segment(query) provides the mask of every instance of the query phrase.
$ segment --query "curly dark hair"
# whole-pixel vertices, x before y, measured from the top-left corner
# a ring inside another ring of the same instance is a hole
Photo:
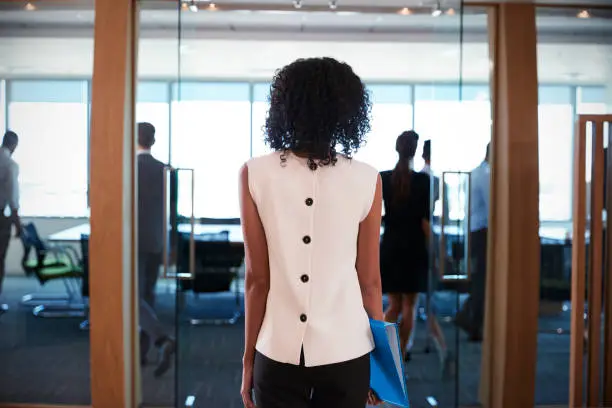
[[[281,159],[284,163],[286,151],[291,151],[308,158],[311,169],[316,168],[316,164],[321,165],[334,164],[336,160],[336,149],[349,158],[365,143],[365,136],[370,130],[371,101],[364,84],[348,64],[340,62],[332,58],[311,58],[297,60],[276,72],[272,82],[269,99],[270,105],[265,124],[265,141],[273,150],[283,152]]]

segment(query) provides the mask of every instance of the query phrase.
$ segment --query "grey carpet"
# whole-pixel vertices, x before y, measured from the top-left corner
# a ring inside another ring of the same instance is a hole
[[[17,305],[21,295],[38,288],[35,282],[21,278],[8,278],[5,283],[4,301],[10,302],[11,310],[0,318],[0,402],[64,404],[90,404],[88,332],[79,330],[80,319],[43,319],[32,316],[30,309]],[[151,365],[143,368],[143,400],[147,406],[173,406],[184,407],[188,396],[195,396],[195,407],[218,408],[242,408],[239,393],[243,339],[243,322],[233,326],[188,326],[185,316],[200,317],[213,312],[223,314],[231,313],[233,299],[230,294],[214,298],[216,312],[211,306],[211,299],[187,297],[187,307],[182,314],[178,328],[179,349],[177,366],[162,379],[153,378]],[[458,383],[453,379],[441,380],[436,352],[425,353],[425,332],[423,323],[418,323],[413,359],[406,367],[407,383],[413,408],[428,407],[432,396],[442,408],[455,406],[457,393],[460,405],[477,405],[480,364],[480,345],[466,342],[462,334],[459,338],[459,350],[455,350],[455,328],[449,323],[442,323],[450,347],[459,358]],[[569,358],[569,336],[556,334],[540,334],[539,339],[536,394],[538,404],[567,404],[567,393]],[[160,317],[167,325],[169,330],[176,330],[176,299],[169,289],[161,288],[157,307]],[[540,320],[540,328],[548,330],[569,326],[568,315]],[[56,291],[58,287],[49,286],[46,291]]]

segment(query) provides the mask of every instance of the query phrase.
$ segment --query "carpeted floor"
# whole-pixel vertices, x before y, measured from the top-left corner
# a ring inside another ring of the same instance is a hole
[[[8,278],[5,283],[4,297],[12,309],[0,318],[0,402],[66,404],[86,404],[90,403],[89,380],[89,349],[88,332],[79,330],[80,319],[43,319],[32,316],[31,310],[17,304],[22,294],[39,289],[33,281],[22,278]],[[233,326],[188,326],[186,317],[202,317],[211,311],[211,302],[220,307],[222,314],[231,312],[234,298],[228,293],[212,299],[204,297],[197,299],[189,295],[177,331],[179,346],[178,361],[174,370],[161,379],[153,379],[151,367],[147,366],[142,370],[144,405],[185,407],[191,396],[196,398],[193,406],[211,408],[242,408],[239,393],[243,336],[243,325],[241,321]],[[417,329],[412,361],[405,367],[411,403],[414,408],[429,407],[435,402],[442,407],[455,407],[457,394],[461,406],[477,405],[480,364],[480,345],[467,342],[461,334],[458,340],[459,350],[456,349],[456,330],[450,323],[442,323],[450,347],[458,358],[458,383],[455,377],[442,380],[436,352],[425,353],[425,323],[419,322]],[[567,404],[569,352],[569,335],[540,334],[537,373],[537,404]],[[171,288],[162,287],[158,296],[158,313],[170,330],[176,330],[176,302]],[[569,327],[568,316],[541,319],[540,329],[549,330]],[[49,286],[45,291],[57,291],[58,287]]]

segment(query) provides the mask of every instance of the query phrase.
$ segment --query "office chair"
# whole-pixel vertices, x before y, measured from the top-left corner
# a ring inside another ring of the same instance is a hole
[[[192,325],[214,324],[218,325],[235,324],[241,315],[241,298],[238,277],[238,271],[244,261],[244,245],[236,245],[229,242],[229,235],[227,231],[217,234],[206,234],[198,235],[195,245],[195,252],[196,266],[193,280],[181,280],[179,284],[180,290],[185,291],[191,290],[198,299],[201,294],[215,294],[231,292],[233,283],[234,303],[233,310],[229,317],[221,317],[189,318]],[[179,234],[177,266],[179,272],[189,270],[189,236],[185,234]]]
[[[88,330],[90,326],[89,313],[89,236],[82,234],[80,239],[81,257],[81,268],[83,272],[82,282],[81,289],[81,295],[84,301],[85,307],[85,315],[86,319],[80,323],[80,330]]]
[[[33,223],[25,224],[22,230],[21,240],[24,248],[24,254],[22,260],[22,266],[26,275],[36,277],[41,286],[50,281],[62,280],[66,291],[66,295],[56,296],[27,294],[22,297],[22,304],[28,306],[34,306],[33,315],[40,317],[80,317],[84,315],[84,306],[80,293],[79,283],[82,278],[82,271],[77,251],[69,246],[51,245],[41,239]]]

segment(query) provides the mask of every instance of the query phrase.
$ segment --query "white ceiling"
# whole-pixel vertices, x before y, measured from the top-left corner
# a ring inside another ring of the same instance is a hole
[[[202,40],[188,39],[181,42],[181,73],[184,78],[267,79],[278,68],[300,57],[331,56],[347,62],[353,66],[357,73],[367,80],[408,82],[457,81],[460,73],[460,48],[458,44],[429,43],[298,41],[270,41]],[[0,75],[7,77],[41,76],[60,77],[91,77],[93,63],[93,40],[76,38],[66,39],[40,38],[0,38]],[[612,82],[612,47],[603,45],[543,44],[538,49],[540,80],[544,82],[565,83],[589,83],[602,84]],[[142,78],[178,78],[179,45],[177,40],[161,39],[141,39],[139,53],[139,73]],[[488,47],[486,43],[469,43],[463,45],[463,81],[487,82],[489,73]]]
[[[269,0],[258,4],[278,5],[277,10],[261,7],[257,10],[246,0],[218,0],[219,7],[230,5],[234,7],[232,11],[194,12],[173,10],[177,3],[169,1],[142,1],[141,36],[139,55],[139,73],[144,78],[178,78],[179,38],[181,75],[185,78],[266,79],[278,68],[299,57],[332,56],[350,63],[364,79],[383,81],[457,81],[460,75],[460,56],[463,60],[463,81],[487,82],[489,73],[487,34],[487,18],[482,9],[468,8],[463,19],[456,15],[443,15],[435,19],[427,11],[435,1],[427,0],[381,0],[375,5],[420,7],[421,14],[401,15],[391,12],[331,12],[326,9],[303,11],[308,7],[327,6],[327,0],[303,0],[303,10],[295,11],[288,0]],[[27,12],[20,8],[6,9],[7,1],[0,0],[0,75],[7,77],[44,76],[48,77],[91,76],[93,53],[93,12],[86,7],[80,9],[60,7]],[[559,83],[612,83],[612,20],[594,10],[592,19],[577,19],[573,10],[542,9],[544,13],[538,18],[539,39],[538,56],[541,81]],[[339,11],[349,6],[364,7],[372,5],[372,0],[339,0]],[[459,0],[448,0],[440,2],[445,10],[458,4]],[[461,22],[464,35],[460,37]]]

